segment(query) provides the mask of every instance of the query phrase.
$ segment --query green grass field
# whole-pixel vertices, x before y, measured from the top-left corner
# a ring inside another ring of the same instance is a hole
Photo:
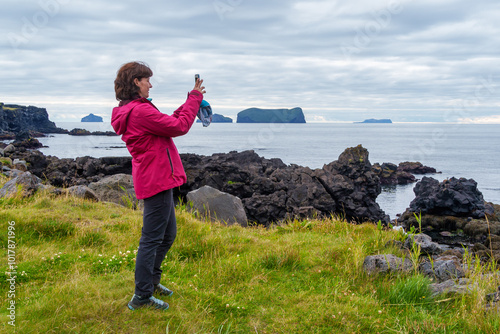
[[[402,236],[390,231],[382,231],[374,224],[353,225],[338,219],[292,221],[287,224],[267,229],[256,227],[248,228],[230,227],[199,220],[181,206],[177,208],[178,236],[164,263],[163,284],[175,291],[174,296],[163,298],[171,305],[168,311],[145,309],[130,311],[126,306],[134,291],[134,262],[142,221],[141,212],[108,203],[98,203],[70,197],[54,197],[38,194],[31,198],[0,199],[0,235],[2,250],[0,277],[2,298],[0,313],[0,333],[19,333],[500,333],[500,313],[484,311],[485,294],[495,291],[498,281],[481,279],[479,265],[468,273],[479,287],[468,296],[442,296],[432,298],[428,287],[430,280],[415,273],[369,276],[362,271],[363,260],[367,255],[391,253],[402,256],[400,249],[386,248],[386,242]],[[14,298],[8,297],[12,291],[8,282],[8,226],[14,226],[17,273]],[[9,324],[10,300],[15,300],[15,327]]]

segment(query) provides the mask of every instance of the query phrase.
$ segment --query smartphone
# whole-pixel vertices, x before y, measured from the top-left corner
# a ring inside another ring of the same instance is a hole
[[[199,74],[195,74],[195,81],[196,83],[198,79],[199,80],[200,79],[200,75]]]

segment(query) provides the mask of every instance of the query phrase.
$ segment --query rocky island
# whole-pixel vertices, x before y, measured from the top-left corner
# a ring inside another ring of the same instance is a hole
[[[103,118],[99,116],[95,115],[92,113],[90,113],[90,114],[86,116],[81,119],[81,122],[103,122]]]
[[[304,115],[302,109],[298,107],[291,109],[268,109],[252,108],[246,109],[238,113],[237,118],[237,123],[306,123]]]
[[[223,115],[214,113],[212,116],[212,123],[231,123],[233,122],[232,118],[224,116]],[[202,122],[198,119],[197,119],[196,123],[200,123]]]
[[[371,124],[384,123],[389,124],[393,122],[389,119],[367,119],[361,122],[353,122],[356,124],[363,124],[367,123]]]

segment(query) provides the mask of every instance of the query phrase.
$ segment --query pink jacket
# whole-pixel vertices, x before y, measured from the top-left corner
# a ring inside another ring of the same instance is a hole
[[[200,92],[193,90],[188,96],[187,101],[170,116],[162,113],[149,101],[144,98],[139,98],[119,107],[115,107],[112,112],[111,123],[115,131],[126,144],[128,150],[132,156],[132,175],[137,199],[142,199],[150,197],[158,193],[184,184],[187,180],[179,154],[172,138],[186,134],[192,125],[199,109],[203,96]]]

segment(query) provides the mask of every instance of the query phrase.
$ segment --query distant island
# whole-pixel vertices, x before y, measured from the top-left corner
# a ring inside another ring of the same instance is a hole
[[[99,116],[95,115],[92,113],[89,114],[89,115],[82,118],[81,121],[82,122],[103,122],[103,118]]]
[[[268,109],[252,108],[246,109],[238,113],[237,118],[237,123],[306,123],[304,115],[302,109],[299,107],[291,109]]]
[[[215,114],[215,112],[212,116],[212,123],[231,123],[233,122],[232,118],[228,117],[219,114]],[[198,119],[197,122],[198,123],[202,122]]]
[[[391,119],[367,119],[361,122],[353,122],[357,124],[366,123],[392,123]]]

